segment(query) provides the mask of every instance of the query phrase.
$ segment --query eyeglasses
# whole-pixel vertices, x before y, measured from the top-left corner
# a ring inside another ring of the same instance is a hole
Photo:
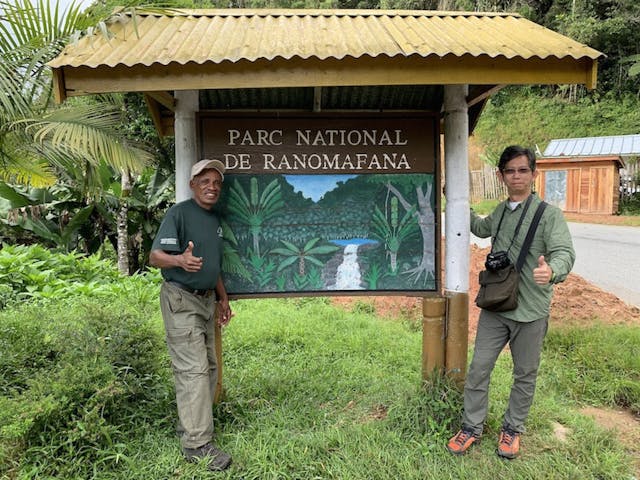
[[[520,168],[516,169],[508,168],[509,169],[505,169],[501,172],[505,175],[513,175],[516,173],[520,174],[518,175],[523,175],[527,174],[531,172],[531,169],[527,168]]]

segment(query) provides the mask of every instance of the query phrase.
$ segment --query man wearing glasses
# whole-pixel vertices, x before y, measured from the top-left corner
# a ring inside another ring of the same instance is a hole
[[[547,331],[553,284],[564,281],[574,264],[575,254],[569,230],[561,210],[550,205],[544,210],[521,270],[518,291],[518,305],[514,310],[495,312],[482,309],[479,319],[473,357],[464,386],[464,409],[461,430],[449,440],[447,447],[450,452],[461,456],[481,438],[488,408],[488,390],[491,374],[500,353],[508,342],[513,360],[513,384],[498,440],[497,454],[503,458],[512,459],[519,455],[521,434],[533,400],[542,346]],[[515,264],[525,237],[541,199],[532,190],[534,180],[537,176],[535,155],[531,150],[518,146],[508,146],[499,159],[497,175],[507,188],[508,198],[497,206],[493,212],[483,219],[472,211],[470,227],[473,234],[481,238],[492,237],[492,252],[507,252],[510,261]]]

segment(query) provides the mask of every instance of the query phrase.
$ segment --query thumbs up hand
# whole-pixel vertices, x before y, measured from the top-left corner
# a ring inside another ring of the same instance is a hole
[[[551,267],[546,263],[545,257],[542,254],[538,259],[538,266],[533,269],[533,276],[534,280],[537,284],[542,285],[546,284],[550,282],[553,274]]]
[[[180,255],[181,259],[180,264],[183,269],[188,272],[196,272],[200,270],[202,266],[203,261],[202,257],[197,257],[193,255],[194,245],[192,241],[189,241],[187,247],[184,252]]]

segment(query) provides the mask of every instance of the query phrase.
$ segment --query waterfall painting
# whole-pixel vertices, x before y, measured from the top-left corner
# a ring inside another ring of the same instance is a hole
[[[419,296],[426,292],[439,291],[439,176],[440,112],[250,112],[233,114],[208,112],[199,115],[200,157],[221,159],[226,169],[221,199],[218,205],[225,242],[223,270],[227,291],[236,298],[303,295],[349,295],[402,294]]]
[[[223,269],[227,291],[237,298],[256,296],[285,296],[292,293],[333,295],[339,292],[370,294],[393,292],[409,294],[436,290],[436,239],[439,231],[436,224],[435,175],[428,173],[404,173],[376,174],[289,175],[285,174],[226,175],[219,209],[225,242]]]

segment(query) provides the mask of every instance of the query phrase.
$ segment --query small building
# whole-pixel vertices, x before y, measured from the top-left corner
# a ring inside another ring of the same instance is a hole
[[[588,214],[618,214],[620,195],[620,175],[619,170],[625,166],[620,155],[608,155],[606,156],[575,156],[547,157],[538,159],[537,164],[538,175],[536,179],[536,190],[545,201],[560,208],[565,212]]]
[[[620,170],[625,168],[623,157],[640,154],[640,135],[619,135],[613,136],[560,139],[552,140],[537,163],[539,174],[535,182],[536,190],[543,199],[567,212],[590,214],[617,214],[619,210],[620,196]]]

